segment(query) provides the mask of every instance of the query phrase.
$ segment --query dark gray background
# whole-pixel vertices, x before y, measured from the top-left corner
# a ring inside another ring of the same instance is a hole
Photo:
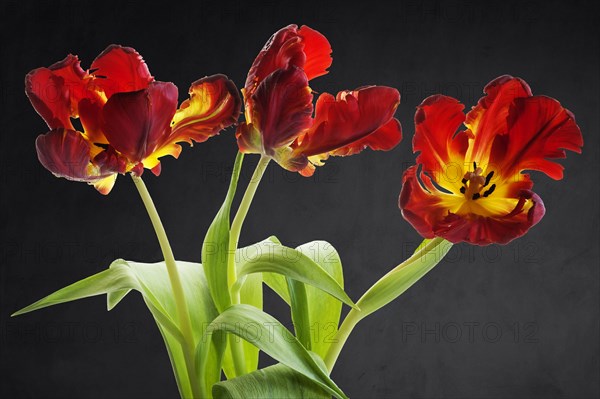
[[[433,1],[364,1],[359,5],[323,2],[284,5],[277,1],[238,1],[176,2],[64,2],[2,2],[0,56],[1,267],[0,290],[0,396],[4,398],[57,398],[176,397],[177,393],[162,340],[140,298],[133,294],[109,314],[101,297],[63,305],[11,319],[8,314],[65,285],[104,269],[116,257],[149,262],[161,259],[156,239],[134,186],[129,178],[119,177],[113,192],[105,198],[86,185],[55,178],[37,163],[34,138],[47,130],[23,94],[23,76],[31,69],[58,61],[70,52],[80,55],[84,69],[110,42],[133,46],[143,55],[156,79],[177,83],[182,101],[190,82],[207,74],[225,73],[240,86],[254,57],[272,32],[290,23],[307,24],[325,34],[332,44],[334,60],[330,74],[311,83],[314,90],[333,92],[366,84],[397,86],[403,97],[397,115],[404,127],[405,140],[391,153],[366,152],[358,156],[332,160],[309,180],[270,165],[242,232],[241,244],[251,244],[274,233],[289,246],[325,238],[340,251],[345,267],[347,291],[355,300],[378,278],[408,255],[421,239],[402,218],[396,204],[403,170],[415,160],[410,148],[414,108],[428,95],[439,93],[455,96],[469,107],[479,99],[483,86],[501,73],[524,77],[535,93],[554,96],[575,114],[586,140],[583,155],[568,154],[564,181],[557,182],[535,173],[535,188],[546,204],[547,216],[523,238],[503,247],[456,246],[444,262],[396,302],[359,324],[332,375],[345,392],[354,398],[439,397],[493,398],[498,397],[598,397],[599,393],[599,211],[599,45],[599,17],[594,2],[528,0],[519,2]],[[178,259],[199,261],[202,238],[224,196],[237,146],[231,129],[206,143],[183,151],[179,160],[164,159],[161,178],[145,175]],[[289,323],[287,314],[275,296],[267,292],[267,307]],[[258,157],[247,156],[243,175],[247,180]]]

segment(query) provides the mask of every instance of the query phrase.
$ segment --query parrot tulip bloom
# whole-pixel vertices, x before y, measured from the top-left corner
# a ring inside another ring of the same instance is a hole
[[[367,147],[377,150],[391,150],[401,141],[401,125],[393,116],[400,101],[400,93],[392,88],[380,86],[365,86],[352,91],[343,91],[334,96],[325,92],[318,97],[313,118],[313,93],[309,85],[309,80],[326,74],[332,62],[330,44],[322,34],[306,26],[289,25],[273,35],[256,58],[249,72],[243,91],[246,121],[238,126],[236,134],[241,152],[262,154],[271,158],[290,171],[297,171],[306,176],[313,175],[316,166],[320,166],[330,155],[341,156],[357,154]]]
[[[453,98],[441,95],[430,96],[418,107],[415,117],[416,130],[413,140],[413,150],[420,153],[416,165],[409,168],[404,174],[399,206],[405,219],[425,238],[441,237],[454,243],[465,242],[480,245],[495,243],[504,244],[524,234],[544,217],[545,209],[541,198],[531,190],[533,183],[524,170],[538,170],[556,180],[563,179],[563,167],[551,159],[566,158],[565,149],[580,153],[583,142],[582,135],[573,115],[555,100],[544,96],[533,96],[527,83],[520,79],[502,75],[487,85],[484,90],[486,94],[466,116],[463,112],[464,106]],[[456,132],[463,122],[467,129]]]
[[[37,138],[36,147],[39,159],[43,166],[56,176],[93,185],[101,194],[108,194],[113,187],[117,174],[131,173],[139,177],[146,167],[159,176],[161,168],[159,157],[171,155],[177,158],[181,151],[180,142],[202,142],[236,122],[240,112],[241,100],[234,84],[223,75],[215,75],[198,80],[192,84],[189,91],[190,97],[178,107],[178,88],[171,83],[155,81],[141,56],[132,48],[111,45],[98,56],[87,71],[83,70],[77,57],[72,55],[49,67],[35,69],[25,77],[26,93],[32,104],[51,130]],[[73,124],[72,119],[79,119],[82,128],[78,129]]]

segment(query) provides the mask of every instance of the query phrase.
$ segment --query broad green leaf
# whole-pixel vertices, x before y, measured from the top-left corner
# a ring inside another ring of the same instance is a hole
[[[213,386],[213,397],[216,399],[262,399],[266,398],[289,399],[330,399],[331,395],[326,392],[318,385],[305,376],[282,364],[277,364],[231,380],[219,382]]]
[[[205,273],[210,289],[210,293],[220,313],[232,303],[229,292],[227,270],[228,247],[230,232],[230,215],[231,205],[235,195],[236,190],[244,155],[238,152],[235,161],[229,187],[224,201],[208,230],[202,248],[202,259]]]
[[[238,274],[238,279],[234,285],[233,290],[239,289],[246,276],[253,273],[277,273],[292,279],[315,287],[327,293],[348,305],[352,307],[356,307],[352,301],[347,295],[339,284],[328,272],[306,255],[295,249],[283,246],[275,243],[269,240],[265,240],[255,245],[254,254],[253,258],[246,258],[241,261],[243,263]]]
[[[360,299],[356,304],[360,309],[358,316],[363,318],[379,309],[392,301],[403,293],[438,264],[452,247],[452,243],[448,242],[441,238],[435,238],[430,240],[418,250],[408,259],[389,272],[371,287]]]
[[[183,339],[178,325],[175,306],[167,271],[164,262],[149,264],[116,260],[111,264],[110,268],[55,292],[15,313],[17,315],[29,312],[53,305],[97,295],[107,294],[107,306],[109,310],[116,306],[131,289],[141,293],[144,300],[155,319],[165,342],[170,357],[181,396],[187,398],[193,396],[185,364],[182,346]],[[199,343],[204,329],[217,315],[217,311],[208,292],[208,286],[201,264],[178,261],[177,265],[190,312],[195,341]],[[216,345],[222,345],[222,340],[215,339],[211,348],[204,348],[208,355],[204,384],[208,388],[220,379],[220,361]]]
[[[211,334],[216,331],[224,331],[238,336],[250,342],[276,360],[308,378],[329,393],[339,398],[346,399],[345,395],[330,378],[324,369],[322,363],[316,361],[312,354],[304,348],[300,342],[280,323],[270,315],[254,307],[246,305],[234,305],[227,309],[216,318],[207,328],[204,341],[208,340]],[[206,362],[206,354],[203,348],[207,342],[203,342],[203,346],[199,346],[197,361],[199,370],[202,371]]]
[[[312,286],[306,284],[306,297],[309,319],[309,329],[311,336],[311,346],[308,348],[324,358],[337,332],[341,314],[342,303],[323,291]],[[343,273],[341,260],[336,250],[332,245],[325,241],[314,241],[302,245],[296,248],[296,249],[309,257],[318,264],[331,275],[342,288],[344,287]]]

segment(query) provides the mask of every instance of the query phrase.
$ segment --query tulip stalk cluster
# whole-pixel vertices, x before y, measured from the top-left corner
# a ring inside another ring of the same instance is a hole
[[[152,264],[118,258],[105,270],[55,292],[22,309],[16,315],[95,295],[106,295],[108,311],[115,307],[133,290],[141,295],[162,334],[181,398],[234,398],[257,397],[348,398],[329,375],[357,323],[396,299],[443,260],[454,243],[466,242],[474,245],[505,244],[521,236],[542,220],[546,210],[540,196],[532,191],[533,181],[524,171],[537,170],[556,180],[563,179],[563,167],[555,161],[566,156],[566,151],[580,152],[584,141],[572,113],[551,97],[535,96],[524,80],[506,75],[494,79],[484,89],[484,95],[466,115],[461,102],[442,94],[429,97],[418,106],[414,121],[413,151],[417,154],[415,165],[405,170],[398,203],[402,216],[425,239],[412,255],[390,270],[354,302],[345,292],[341,256],[327,241],[313,241],[292,249],[272,236],[245,248],[239,248],[241,231],[266,168],[270,165],[310,178],[330,157],[355,155],[366,149],[390,151],[402,141],[401,123],[394,117],[401,94],[390,86],[365,86],[316,97],[309,82],[328,73],[332,62],[330,42],[319,32],[306,26],[290,25],[273,34],[253,62],[241,93],[225,75],[208,76],[191,83],[189,98],[178,105],[178,88],[171,83],[156,81],[140,55],[133,48],[111,45],[84,70],[73,54],[47,68],[34,69],[26,77],[26,94],[50,130],[35,140],[39,162],[57,177],[91,185],[103,195],[111,193],[118,175],[130,174],[154,228],[165,261]],[[202,258],[190,263],[176,259],[156,208],[142,179],[145,168],[160,176],[162,156],[178,157],[182,143],[201,143],[233,126],[239,150],[225,199],[203,239]],[[268,313],[263,304],[263,286],[268,286],[289,305],[293,332]],[[232,207],[246,154],[257,154],[261,157],[234,213]],[[314,326],[333,326],[334,339],[325,343]],[[258,359],[260,350],[276,361],[275,365],[261,368]],[[61,95],[48,98],[49,87]],[[350,307],[342,322],[342,305]],[[81,131],[76,129],[72,119],[81,121]]]

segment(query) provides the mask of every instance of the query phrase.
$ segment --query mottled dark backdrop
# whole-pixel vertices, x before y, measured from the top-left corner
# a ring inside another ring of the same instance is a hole
[[[314,90],[333,92],[366,84],[397,86],[403,97],[397,115],[404,127],[405,140],[391,153],[368,152],[346,159],[333,159],[310,180],[271,165],[256,197],[241,238],[241,244],[254,243],[273,233],[290,246],[317,239],[329,240],[340,252],[345,266],[347,291],[355,300],[386,271],[406,257],[420,239],[396,209],[402,171],[414,160],[410,147],[415,106],[429,94],[445,93],[473,106],[486,83],[502,73],[526,78],[535,93],[556,97],[576,115],[586,141],[583,154],[568,156],[564,181],[556,182],[536,173],[535,189],[545,201],[548,214],[523,238],[503,247],[455,246],[447,260],[393,304],[361,323],[354,333],[332,376],[354,398],[441,397],[466,398],[531,397],[590,398],[599,396],[599,43],[599,19],[594,2],[527,0],[518,2],[438,1],[374,1],[285,5],[278,1],[196,1],[190,4],[139,2],[3,1],[1,6],[0,81],[1,242],[0,266],[0,396],[4,398],[175,398],[177,393],[160,335],[138,295],[132,295],[109,314],[102,297],[66,304],[12,319],[9,314],[52,291],[105,268],[115,257],[154,262],[162,258],[147,216],[130,179],[120,176],[112,193],[105,198],[86,185],[56,179],[37,163],[33,139],[46,128],[23,94],[23,76],[32,68],[52,64],[71,52],[79,55],[85,68],[110,42],[132,46],[141,52],[157,79],[176,82],[182,98],[190,82],[207,74],[225,73],[241,86],[254,56],[272,33],[290,23],[307,24],[327,35],[335,52],[330,74],[313,82]],[[146,181],[161,213],[178,259],[199,261],[202,236],[223,200],[236,148],[232,130],[183,153],[178,161],[165,159],[160,179],[147,174]],[[287,319],[280,302],[269,292],[266,307]],[[257,157],[248,156],[243,175],[248,178]]]

